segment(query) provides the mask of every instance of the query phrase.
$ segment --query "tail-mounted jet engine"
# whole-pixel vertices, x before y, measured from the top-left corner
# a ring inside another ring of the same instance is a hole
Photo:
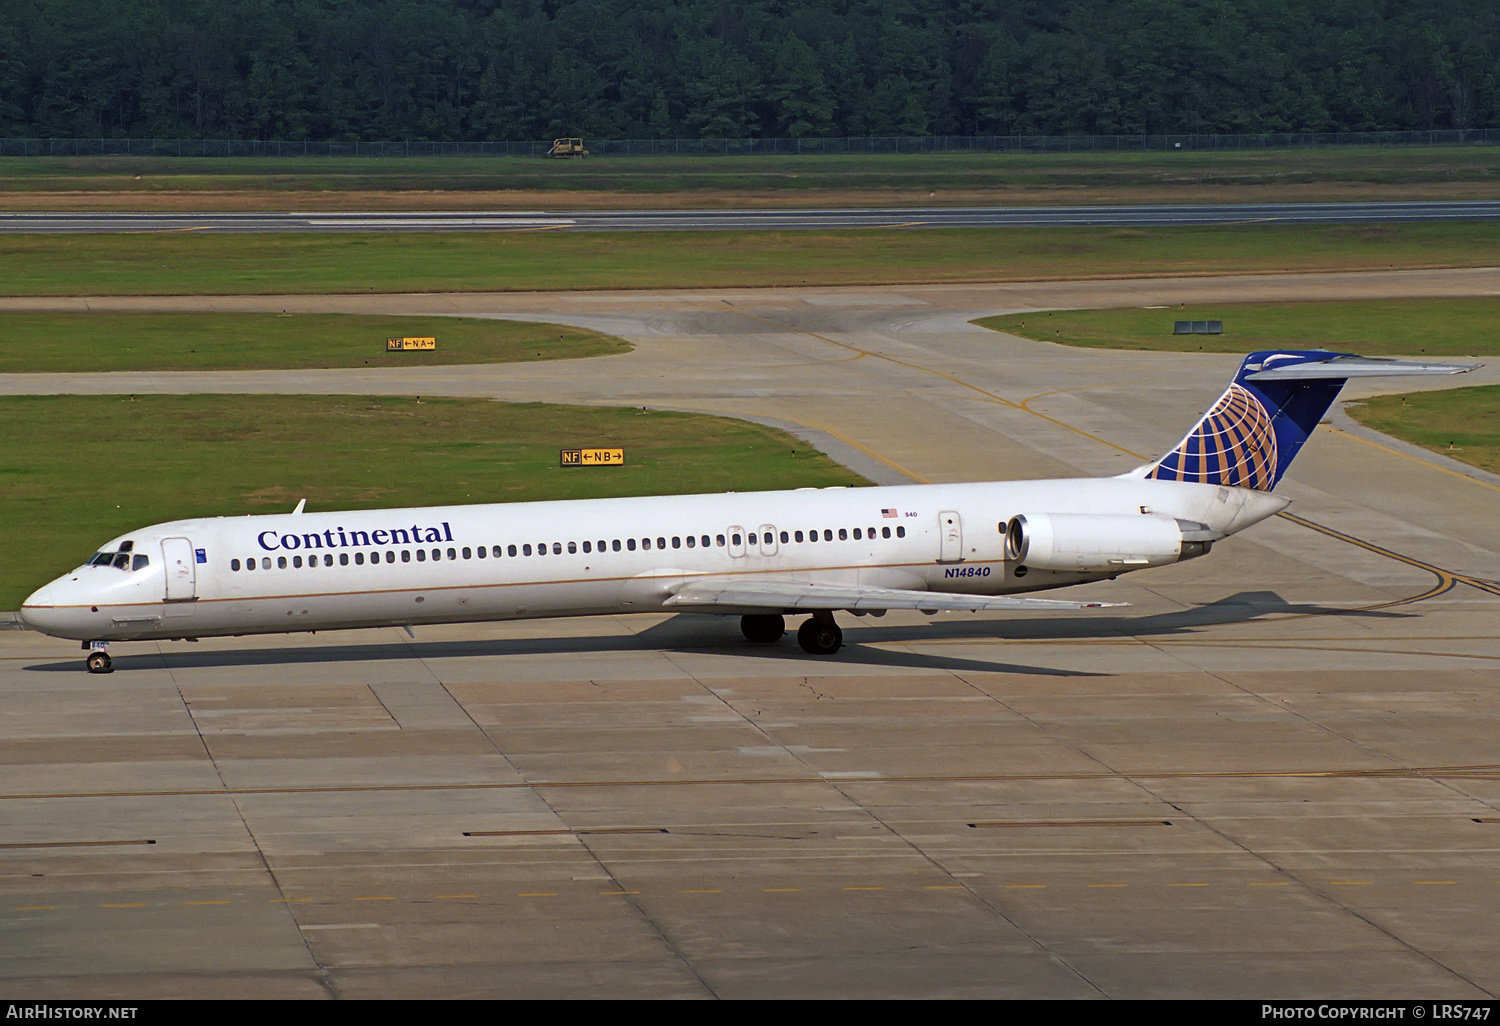
[[[1128,570],[1165,565],[1201,556],[1210,550],[1214,536],[1205,525],[1154,514],[1122,515],[1052,514],[1029,514],[1012,516],[1006,526],[1005,542],[1006,558],[1016,564],[1043,570],[1090,573]]]

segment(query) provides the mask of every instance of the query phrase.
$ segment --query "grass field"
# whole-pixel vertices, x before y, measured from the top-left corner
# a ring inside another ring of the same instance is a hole
[[[625,341],[585,329],[546,324],[470,318],[435,318],[297,314],[0,312],[0,335],[10,342],[0,349],[0,373],[55,371],[180,370],[341,367],[523,362],[618,354],[632,349]],[[431,336],[437,340],[433,351],[386,352],[386,338],[395,336]]]
[[[1377,397],[1346,407],[1355,420],[1371,428],[1495,473],[1500,473],[1500,386],[1481,386],[1459,389]]]
[[[0,295],[249,294],[665,288],[1003,281],[1259,271],[1371,270],[1397,267],[1488,266],[1500,250],[1500,221],[1373,226],[1242,225],[1176,228],[1044,228],[719,232],[551,232],[383,234],[261,234],[159,233],[80,235],[0,234]]]
[[[0,559],[0,609],[15,609],[30,590],[83,561],[99,543],[130,529],[184,517],[288,511],[302,497],[315,510],[865,484],[864,480],[788,435],[755,424],[700,415],[467,400],[414,400],[397,398],[192,396],[186,397],[59,396],[0,399],[0,488],[5,496],[8,541]],[[560,469],[557,449],[602,444],[625,448],[625,467]]]
[[[730,206],[751,201],[763,205],[962,203],[1132,202],[1251,199],[1272,193],[1283,200],[1475,197],[1500,195],[1500,147],[1412,147],[1158,152],[965,153],[748,156],[607,156],[578,161],[551,161],[538,157],[270,157],[266,158],[0,157],[0,194],[6,207],[21,209],[335,209],[352,202],[365,209],[426,207],[469,208],[540,204],[555,206]]]
[[[1500,353],[1500,297],[1459,299],[1335,302],[1221,304],[1216,306],[1053,311],[984,318],[975,322],[985,327],[1037,340],[1076,346],[1132,350],[1247,353],[1272,348],[1327,349],[1372,355],[1474,356]],[[1173,335],[1174,320],[1223,320],[1223,335]]]

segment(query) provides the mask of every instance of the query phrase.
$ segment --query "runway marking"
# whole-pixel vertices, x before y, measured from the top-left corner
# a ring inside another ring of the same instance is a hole
[[[519,892],[516,897],[550,897],[559,896],[557,892]]]
[[[354,901],[392,901],[396,900],[394,896],[357,896],[348,899]]]
[[[227,900],[198,900],[194,901],[186,901],[185,904],[189,906],[214,905],[227,905],[231,902]]]
[[[146,902],[136,902],[132,903],[109,903],[103,904],[99,907],[106,908],[131,908],[146,907]]]
[[[845,891],[883,891],[887,889],[883,886],[847,886],[842,888]]]
[[[1326,430],[1406,460],[1412,461],[1429,468],[1458,478],[1481,487],[1500,492],[1500,486],[1477,478],[1374,441],[1348,431],[1329,425],[1322,425]]]
[[[48,905],[46,906],[24,906],[16,907],[15,911],[30,911],[53,910],[58,910],[62,906],[54,905]]]
[[[133,839],[129,840],[70,841],[56,842],[20,842],[0,844],[0,850],[21,849],[93,847],[132,845],[153,845],[157,842],[153,839]]]
[[[476,894],[442,894],[434,896],[436,899],[443,900],[476,899],[480,896]]]
[[[688,894],[715,894],[724,893],[722,889],[684,889],[679,893]]]

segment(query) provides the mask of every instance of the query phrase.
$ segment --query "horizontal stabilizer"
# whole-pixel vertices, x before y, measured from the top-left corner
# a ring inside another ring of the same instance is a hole
[[[663,604],[667,606],[708,610],[715,607],[730,609],[882,611],[892,609],[967,611],[1009,609],[1014,610],[1061,611],[1113,607],[1120,603],[1086,602],[1013,596],[987,596],[773,580],[747,582],[719,580],[695,580],[683,584]]]
[[[1383,358],[1371,358],[1348,354],[1331,354],[1326,360],[1308,360],[1304,362],[1279,362],[1279,355],[1270,357],[1257,367],[1253,364],[1247,365],[1242,380],[1253,382],[1286,381],[1341,380],[1367,377],[1417,375],[1451,375],[1470,372],[1483,364],[1462,365]]]

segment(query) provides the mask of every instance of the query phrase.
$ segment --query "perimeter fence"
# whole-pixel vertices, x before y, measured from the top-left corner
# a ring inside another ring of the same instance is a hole
[[[888,136],[820,138],[667,139],[586,139],[587,148],[593,156],[900,154],[959,152],[1005,153],[1193,151],[1316,148],[1355,146],[1439,146],[1500,144],[1500,128],[1387,132],[1141,135]],[[546,156],[551,141],[398,141],[79,138],[0,138],[0,156],[89,156],[112,155],[190,157],[347,157]]]

